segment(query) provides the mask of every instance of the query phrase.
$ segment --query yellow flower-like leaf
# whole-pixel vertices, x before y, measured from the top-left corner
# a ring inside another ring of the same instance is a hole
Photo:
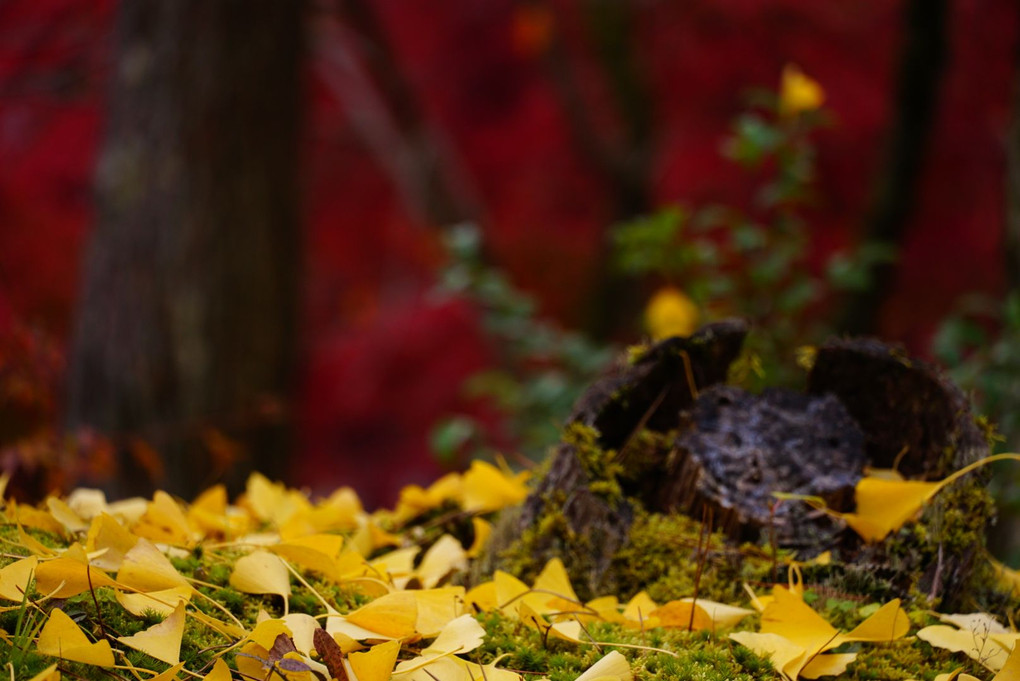
[[[11,601],[22,602],[31,582],[38,563],[38,558],[33,555],[10,564],[0,570],[0,598]]]
[[[204,677],[204,681],[231,681],[232,677],[231,676],[230,668],[222,658],[217,658],[208,674]]]
[[[481,645],[484,639],[485,631],[479,623],[469,614],[465,614],[449,622],[439,634],[432,644],[423,650],[423,654],[461,654],[475,649]]]
[[[477,585],[468,591],[465,596],[465,606],[468,608],[473,608],[480,612],[489,612],[495,610],[498,606],[497,590],[495,581],[491,580]]]
[[[184,513],[176,501],[168,493],[161,491],[156,491],[145,512],[134,527],[134,532],[139,536],[161,543],[182,546],[190,545],[193,541],[194,535]]]
[[[149,541],[143,538],[138,540],[134,546],[124,555],[121,566],[117,574],[117,581],[120,586],[144,592],[159,591],[181,587],[190,586],[186,579],[176,570],[165,555]]]
[[[109,667],[114,666],[115,662],[112,650],[108,641],[104,640],[92,643],[74,621],[60,609],[53,609],[37,640],[37,650],[42,654],[90,665]]]
[[[658,605],[655,601],[651,599],[645,591],[641,591],[630,599],[623,609],[623,616],[631,625],[643,628],[649,628],[657,626],[657,620],[652,616],[652,612],[658,609]]]
[[[947,625],[933,625],[917,631],[917,637],[936,647],[942,648],[955,652],[962,652],[992,671],[1000,671],[1006,662],[1012,647],[1012,643],[1007,647],[999,640],[1000,634],[962,629]]]
[[[292,539],[283,543],[268,547],[268,550],[288,561],[309,570],[316,572],[333,581],[340,582],[343,578],[338,561],[344,545],[344,538],[339,535],[316,534]]]
[[[452,572],[467,569],[467,554],[458,540],[447,533],[438,539],[425,553],[416,573],[423,587],[427,589],[435,586],[445,577]]]
[[[399,641],[395,640],[372,646],[368,651],[351,653],[347,659],[356,681],[388,681],[394,669],[401,646]]]
[[[672,601],[651,612],[652,617],[657,618],[659,626],[687,628],[689,625],[694,631],[705,630],[715,630],[734,626],[745,617],[754,613],[753,610],[728,605],[709,600],[686,598]]]
[[[824,103],[825,93],[821,86],[814,80],[804,74],[797,65],[789,64],[784,67],[782,74],[779,98],[779,107],[780,113],[786,116],[796,115],[800,113],[817,109]]]
[[[816,679],[822,676],[836,676],[845,672],[848,665],[856,659],[857,653],[839,653],[837,654],[820,654],[812,658],[800,671],[799,676],[806,679]]]
[[[594,681],[598,679],[612,679],[616,681],[632,681],[633,675],[630,665],[626,658],[617,651],[611,651],[577,677],[576,681]]]
[[[230,586],[245,593],[258,594],[274,594],[282,596],[286,602],[291,592],[289,571],[281,559],[277,556],[266,551],[257,550],[239,559],[235,564],[234,569],[229,579]]]
[[[184,585],[158,591],[149,592],[127,593],[119,591],[115,592],[116,599],[124,608],[132,614],[140,617],[147,611],[152,611],[164,617],[169,616],[182,603],[190,602],[193,590],[190,586]]]
[[[463,474],[462,507],[465,511],[476,513],[487,513],[522,502],[528,493],[526,482],[529,476],[527,472],[511,475],[484,461],[474,460],[471,464],[469,470]]]
[[[521,598],[531,590],[524,582],[509,574],[497,569],[493,576],[496,606],[506,615],[513,617],[517,616],[520,605]]]
[[[170,665],[177,665],[180,661],[180,648],[184,632],[185,620],[185,603],[180,603],[168,617],[161,622],[147,629],[128,637],[118,637],[118,641],[127,646],[145,653]]]
[[[51,496],[46,499],[47,507],[52,517],[63,526],[66,531],[72,533],[84,532],[88,529],[89,525],[64,501],[56,497]]]
[[[103,552],[92,561],[95,566],[105,570],[116,571],[120,569],[125,556],[135,545],[140,538],[127,530],[113,517],[106,513],[101,513],[92,519],[86,539],[85,547],[88,552]]]
[[[479,556],[484,549],[492,532],[492,524],[480,517],[474,516],[472,519],[473,533],[474,537],[471,545],[467,551],[468,558],[475,558]]]
[[[894,599],[881,607],[855,628],[846,634],[841,635],[841,641],[874,642],[885,642],[895,640],[906,635],[910,626],[908,617],[901,607],[899,599]]]
[[[350,613],[345,617],[346,621],[368,631],[390,638],[404,638],[416,634],[417,602],[411,592],[397,591],[381,597]]]
[[[32,677],[29,681],[61,681],[61,675],[57,667],[59,666],[55,663],[45,669]]]
[[[689,336],[696,331],[700,322],[700,310],[693,300],[682,291],[673,287],[664,287],[654,294],[646,306],[644,314],[645,325],[652,339],[656,341],[675,336]]]
[[[415,629],[418,634],[426,638],[437,635],[446,625],[464,612],[463,604],[466,597],[464,588],[459,586],[428,589],[416,589],[408,591],[416,600],[417,614]]]
[[[115,585],[114,581],[101,570],[90,565],[84,549],[76,542],[61,557],[40,562],[35,571],[36,586],[40,592],[58,598],[68,598],[95,588]]]
[[[804,648],[777,634],[746,632],[729,633],[729,638],[745,646],[761,657],[769,658],[774,668],[786,679],[794,681],[799,673],[806,663],[806,652]]]

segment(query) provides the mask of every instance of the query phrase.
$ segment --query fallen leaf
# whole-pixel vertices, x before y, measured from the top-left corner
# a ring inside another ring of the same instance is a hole
[[[458,540],[448,534],[444,534],[426,551],[419,566],[415,572],[424,588],[432,588],[451,572],[464,570],[467,566],[467,554]]]
[[[41,592],[55,598],[68,598],[93,589],[108,586],[112,586],[116,583],[101,570],[90,565],[84,549],[75,542],[58,558],[42,561],[38,565],[35,572],[36,588]]]
[[[399,641],[394,640],[372,646],[368,651],[351,653],[347,659],[354,677],[354,681],[388,681],[394,669],[401,646]]]
[[[94,643],[90,641],[76,623],[60,609],[53,609],[37,640],[37,650],[42,654],[91,665],[107,667],[116,665],[110,643],[104,639]]]
[[[347,677],[343,662],[344,654],[340,646],[328,632],[320,627],[313,630],[313,645],[320,658],[328,669],[331,678],[347,681]],[[399,640],[396,644],[398,651],[400,647]]]
[[[38,558],[33,555],[10,564],[0,570],[0,598],[11,601],[22,602],[31,582],[38,563]]]
[[[185,586],[190,586],[186,579],[175,569],[166,556],[147,539],[142,538],[125,554],[116,579],[120,586],[144,592],[160,591]]]
[[[214,663],[212,668],[208,674],[204,677],[204,681],[231,681],[232,677],[231,676],[230,668],[222,658],[217,658]]]
[[[593,681],[597,679],[614,679],[618,681],[631,681],[634,677],[629,662],[619,651],[611,651],[581,674],[575,681]]]
[[[128,593],[116,590],[115,595],[118,602],[128,611],[132,614],[140,617],[147,611],[152,611],[164,617],[169,616],[180,604],[189,602],[194,589],[186,585],[163,590],[150,592]]]
[[[465,511],[477,513],[487,513],[522,502],[528,493],[528,489],[525,483],[528,478],[527,471],[511,477],[485,461],[473,460],[469,469],[462,477],[462,507]]]
[[[266,551],[257,550],[239,559],[235,564],[228,583],[234,588],[245,593],[256,594],[274,594],[282,596],[286,604],[291,593],[290,580],[290,575],[286,566],[279,557]]]
[[[458,654],[468,652],[480,646],[484,639],[485,631],[479,623],[470,614],[465,614],[449,622],[439,634],[432,644],[423,650],[423,655],[434,654],[446,654],[451,653]]]
[[[416,634],[417,602],[409,592],[397,591],[381,597],[348,614],[344,619],[348,622],[371,632],[383,635],[388,638],[404,638]]]
[[[138,542],[139,538],[127,530],[112,516],[106,513],[101,513],[92,519],[86,538],[85,546],[88,552],[94,552],[103,551],[102,555],[96,558],[93,562],[95,566],[105,570],[116,571],[120,569],[125,556]]]
[[[32,677],[29,681],[61,681],[61,675],[57,667],[59,666],[55,663],[45,669]]]
[[[118,641],[127,646],[145,653],[170,665],[177,665],[180,661],[180,649],[185,627],[185,603],[180,603],[168,617],[161,622],[147,629],[128,637],[118,637]]]

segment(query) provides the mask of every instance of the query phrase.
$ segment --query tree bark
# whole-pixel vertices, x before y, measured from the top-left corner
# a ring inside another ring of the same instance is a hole
[[[113,438],[118,447],[120,468],[110,489],[116,494],[145,493],[157,486],[187,496],[220,479],[236,489],[252,467],[278,477],[283,471],[289,438],[285,415],[293,378],[299,261],[297,168],[302,37],[302,3],[234,0],[156,0],[121,3],[117,30],[119,44],[109,98],[107,134],[97,173],[97,223],[86,258],[70,361],[66,424],[71,428],[93,428]],[[162,466],[145,459],[146,445],[158,452]],[[241,454],[241,465],[229,466],[232,452]]]

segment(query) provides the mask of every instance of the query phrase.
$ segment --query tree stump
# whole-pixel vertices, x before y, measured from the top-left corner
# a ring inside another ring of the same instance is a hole
[[[947,553],[952,540],[927,535],[906,552],[895,537],[869,547],[840,522],[797,501],[778,502],[774,492],[820,497],[835,511],[853,511],[853,489],[867,467],[895,468],[907,478],[938,480],[962,465],[988,454],[988,447],[960,389],[930,364],[908,357],[901,350],[872,339],[836,339],[819,348],[803,392],[773,388],[756,395],[723,383],[749,328],[740,320],[709,325],[689,338],[671,338],[653,346],[634,363],[622,363],[581,396],[549,468],[518,512],[507,517],[488,564],[498,568],[502,551],[530,531],[528,548],[538,565],[554,555],[580,561],[593,594],[613,580],[614,557],[627,546],[636,512],[679,514],[706,521],[736,542],[750,541],[797,553],[802,560],[830,550],[843,562],[857,562],[889,577],[892,591],[906,591],[919,584],[900,573],[926,573],[921,585],[935,598],[950,595],[969,575],[980,540]],[[981,534],[991,515],[986,505],[975,502],[969,529]]]

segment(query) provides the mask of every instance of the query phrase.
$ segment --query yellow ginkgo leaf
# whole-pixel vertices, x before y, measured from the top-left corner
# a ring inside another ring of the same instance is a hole
[[[437,635],[447,624],[465,612],[462,605],[465,600],[465,592],[462,586],[428,589],[417,589],[408,591],[415,599],[417,607],[417,616],[415,624],[415,631],[425,638]]]
[[[698,605],[688,600],[672,600],[652,611],[651,616],[656,619],[658,626],[689,629],[694,631],[713,630],[713,622],[706,612]]]
[[[45,669],[32,677],[29,681],[61,681],[61,675],[57,667],[59,666],[55,663]]]
[[[310,615],[302,613],[293,613],[283,616],[282,620],[290,631],[292,640],[298,651],[305,655],[309,655],[314,648],[314,634],[315,630],[321,628],[319,623],[315,618]]]
[[[532,592],[525,597],[525,601],[538,612],[542,614],[564,611],[577,611],[581,604],[571,585],[569,576],[561,559],[557,557],[549,560],[535,580],[532,586]]]
[[[12,500],[7,502],[7,507],[6,511],[10,521],[25,527],[38,529],[61,536],[65,536],[65,528],[49,512],[43,511],[24,504],[18,504]]]
[[[260,619],[249,636],[250,640],[268,650],[272,647],[278,636],[282,634],[291,637],[292,633],[286,622],[280,618],[273,618],[269,616],[263,611],[259,613]]]
[[[465,607],[473,609],[478,612],[487,612],[495,610],[498,605],[498,599],[495,581],[490,580],[477,585],[468,591],[465,596]]]
[[[459,541],[449,534],[444,534],[426,551],[419,566],[415,572],[424,588],[431,588],[435,586],[445,577],[452,572],[467,569],[467,554]]]
[[[288,561],[301,567],[318,573],[330,580],[338,582],[343,579],[337,560],[341,553],[343,546],[343,537],[339,535],[323,535],[319,534],[302,537],[268,547],[268,550]]]
[[[88,552],[104,552],[92,561],[95,566],[105,570],[116,571],[120,569],[125,555],[135,546],[139,538],[127,530],[113,517],[106,513],[101,513],[92,519],[86,539],[85,547]]]
[[[84,549],[75,542],[61,557],[40,562],[35,571],[36,587],[40,592],[58,598],[68,598],[93,589],[108,586],[112,586],[116,583],[101,570],[90,565]]]
[[[992,681],[1020,681],[1020,645],[1014,645],[1003,665],[993,678]]]
[[[253,641],[249,641],[240,648],[235,657],[235,662],[238,674],[244,679],[263,679],[269,676],[269,668],[268,663],[269,653],[267,648]]]
[[[657,341],[676,336],[688,337],[698,329],[701,313],[695,302],[682,291],[674,287],[668,286],[660,289],[654,294],[645,307],[644,316],[645,326],[653,340]]]
[[[641,591],[630,599],[623,609],[623,616],[629,623],[645,628],[656,627],[656,623],[651,613],[659,607],[657,603],[649,597],[645,591]]]
[[[888,642],[905,636],[909,630],[910,626],[908,617],[901,607],[899,599],[894,599],[880,608],[855,628],[846,634],[841,635],[841,641],[878,642]]]
[[[992,671],[997,671],[1002,669],[1008,657],[1009,651],[1002,646],[989,635],[979,635],[975,632],[946,625],[935,625],[924,628],[917,632],[917,637],[936,647],[942,648],[955,652],[962,652]]]
[[[497,569],[493,576],[496,605],[505,615],[516,616],[520,603],[521,598],[530,591],[529,587],[523,582],[512,575]]]
[[[730,633],[729,638],[752,650],[756,655],[769,658],[774,668],[790,681],[795,681],[799,672],[807,662],[805,648],[796,645],[779,634],[745,632]]]
[[[618,681],[632,681],[633,675],[630,665],[626,658],[617,651],[611,651],[581,674],[575,681],[594,681],[598,679],[614,679]]]
[[[117,581],[120,586],[144,592],[165,590],[189,585],[186,579],[176,570],[165,555],[149,541],[142,538],[125,554],[120,568],[117,574]]]
[[[281,559],[277,556],[266,551],[257,550],[239,559],[235,564],[228,583],[234,588],[245,593],[258,594],[274,594],[282,596],[286,602],[291,592],[289,571]]]
[[[57,551],[44,545],[25,531],[25,529],[18,523],[18,534],[19,538],[18,543],[25,548],[33,555],[41,557],[51,557],[57,555]]]
[[[43,654],[85,664],[107,667],[114,667],[115,661],[109,642],[104,639],[94,643],[90,641],[74,621],[60,609],[53,609],[37,640],[37,650]]]
[[[127,646],[145,653],[170,665],[177,665],[180,661],[180,648],[184,632],[185,620],[185,603],[180,603],[168,617],[161,622],[147,629],[128,637],[118,637],[118,641]]]
[[[822,676],[836,676],[845,672],[848,665],[856,659],[857,653],[840,653],[838,654],[820,654],[811,659],[799,672],[799,677],[807,679],[816,679]]]
[[[134,532],[139,536],[161,543],[183,546],[190,545],[194,539],[193,532],[184,513],[176,501],[168,493],[161,491],[156,491],[145,512],[134,527]]]
[[[33,555],[10,564],[0,570],[0,598],[11,601],[22,602],[31,582],[38,563],[38,558]]]
[[[373,646],[366,651],[352,653],[346,658],[354,676],[354,681],[389,681],[394,668],[401,645],[400,641],[394,640]]]
[[[411,546],[386,553],[373,560],[370,564],[371,568],[384,578],[388,579],[399,587],[406,583],[414,572],[414,562],[420,550],[417,546]]]
[[[448,653],[461,654],[475,649],[482,644],[485,634],[484,628],[469,614],[465,614],[449,622],[440,633],[433,643],[423,650],[423,654],[444,654]]]
[[[529,492],[525,484],[529,473],[523,472],[514,476],[506,474],[498,468],[484,461],[473,460],[468,471],[463,474],[462,507],[465,511],[476,513],[487,513],[522,502]]]
[[[583,623],[594,620],[622,623],[625,619],[621,612],[620,605],[617,597],[612,595],[600,597],[587,602],[585,607],[590,613],[580,613],[575,617]]]
[[[917,515],[923,507],[941,487],[943,483],[912,480],[899,481],[875,477],[865,477],[857,482],[855,489],[856,508],[854,513],[843,516],[865,540],[879,541]],[[858,527],[869,528],[862,534]]]
[[[143,616],[145,612],[152,611],[164,617],[168,616],[182,603],[190,602],[193,590],[190,586],[184,585],[164,590],[149,592],[127,593],[116,590],[115,595],[118,602],[134,616]]]
[[[774,600],[767,606],[762,614],[760,632],[765,633],[772,633],[783,637],[795,645],[804,649],[809,657],[814,656],[835,640],[840,633],[800,598],[783,587],[776,587],[773,592]]]
[[[484,549],[492,532],[492,524],[486,520],[477,516],[472,516],[473,540],[471,545],[467,551],[468,558],[477,558]]]
[[[651,613],[652,617],[658,619],[659,626],[686,628],[690,626],[694,631],[707,630],[715,630],[734,626],[741,620],[755,612],[751,610],[704,599],[685,598],[666,603]]]
[[[364,629],[391,638],[401,638],[408,637],[416,633],[417,609],[417,601],[409,592],[397,591],[381,597],[350,613],[345,617],[346,621]]]
[[[85,532],[89,526],[67,503],[56,497],[51,496],[46,499],[47,507],[52,517],[63,526],[65,530],[71,533]]]
[[[230,668],[222,658],[217,658],[214,663],[212,668],[208,674],[204,677],[204,681],[231,681],[232,677],[231,676]]]

